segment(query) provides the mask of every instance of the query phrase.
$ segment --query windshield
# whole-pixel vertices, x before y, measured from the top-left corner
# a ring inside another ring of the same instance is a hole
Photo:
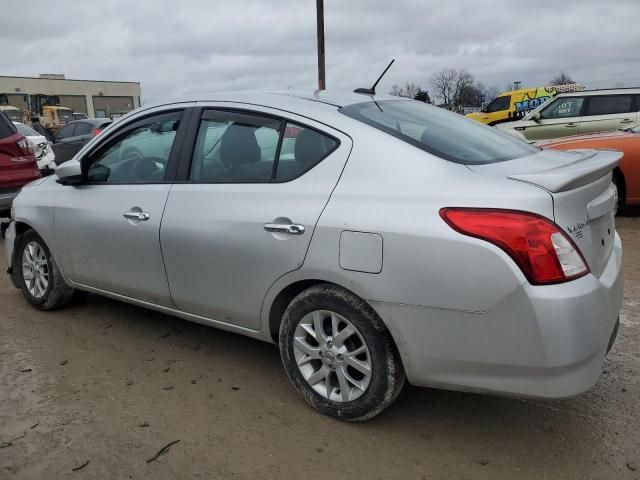
[[[638,124],[635,126],[630,128],[630,130],[634,133],[640,133],[640,124]]]
[[[421,149],[452,162],[472,165],[494,163],[522,157],[536,153],[539,149],[523,141],[502,132],[441,108],[416,101],[386,100],[360,103],[340,108],[341,113],[374,127]]]

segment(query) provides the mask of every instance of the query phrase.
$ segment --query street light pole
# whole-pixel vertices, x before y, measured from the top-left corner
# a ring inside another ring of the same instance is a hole
[[[318,90],[326,90],[325,73],[325,55],[324,32],[324,0],[316,0],[317,20],[317,31],[318,77]]]

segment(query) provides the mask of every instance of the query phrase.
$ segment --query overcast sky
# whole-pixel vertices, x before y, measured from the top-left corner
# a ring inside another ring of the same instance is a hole
[[[109,0],[105,2],[32,0],[18,3],[10,21],[4,21],[0,33],[2,49],[1,75],[36,76],[40,73],[64,73],[69,78],[141,81],[144,102],[199,96],[219,90],[309,88],[316,87],[315,0],[223,0]],[[562,69],[589,88],[640,85],[640,0],[521,1],[463,0],[325,0],[327,87],[333,90],[369,86],[393,56],[397,60],[378,90],[387,92],[392,84],[412,81],[430,90],[429,80],[433,72],[446,67],[465,68],[485,84],[503,90],[508,83],[518,80],[525,86],[544,85]]]

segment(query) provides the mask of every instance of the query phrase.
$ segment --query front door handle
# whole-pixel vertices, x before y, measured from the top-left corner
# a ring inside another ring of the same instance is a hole
[[[631,119],[627,118],[624,119],[619,122],[622,124],[635,123],[635,121]]]
[[[124,213],[123,214],[124,217],[130,220],[145,221],[149,220],[150,218],[150,214],[146,212],[139,211],[135,211],[131,210],[133,211],[128,211]]]
[[[296,235],[302,235],[305,231],[305,226],[298,224],[291,224],[269,223],[264,224],[264,229],[269,232],[275,232],[286,233]]]
[[[574,128],[578,126],[577,124],[573,123],[569,123],[565,125],[565,127],[572,128]]]

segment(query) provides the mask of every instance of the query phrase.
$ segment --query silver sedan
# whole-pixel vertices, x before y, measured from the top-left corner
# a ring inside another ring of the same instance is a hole
[[[393,97],[288,91],[280,93],[220,94],[211,100],[168,104],[140,109],[108,127],[52,176],[29,184],[15,199],[6,245],[12,281],[32,306],[46,311],[69,304],[77,292],[92,292],[280,345],[283,366],[295,389],[317,410],[348,421],[372,418],[393,402],[407,380],[414,385],[556,399],[578,394],[594,386],[614,339],[623,295],[621,243],[614,226],[615,193],[610,176],[622,154],[608,151],[547,152],[473,121],[420,102]]]

